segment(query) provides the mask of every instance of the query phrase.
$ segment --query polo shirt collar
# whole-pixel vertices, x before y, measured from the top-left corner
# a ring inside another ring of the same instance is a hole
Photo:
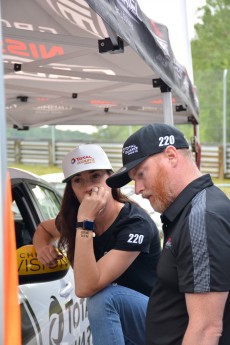
[[[163,223],[166,221],[173,222],[179,214],[185,207],[194,197],[197,193],[204,189],[213,185],[213,183],[209,174],[205,174],[198,178],[193,181],[184,188],[184,189],[177,197],[174,201],[165,211],[161,216],[161,219]]]

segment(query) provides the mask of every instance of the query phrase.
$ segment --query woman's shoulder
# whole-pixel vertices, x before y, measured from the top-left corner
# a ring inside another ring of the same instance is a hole
[[[150,217],[147,211],[138,204],[136,202],[130,201],[128,202],[126,202],[127,208],[126,207],[127,211],[131,214],[130,215],[142,216],[146,217],[144,216]]]
[[[126,219],[127,221],[131,221],[133,220],[145,223],[147,223],[146,222],[155,224],[154,223],[151,217],[147,211],[137,204],[130,201],[131,202],[126,202],[124,208],[123,206],[121,217],[122,215],[123,220]]]

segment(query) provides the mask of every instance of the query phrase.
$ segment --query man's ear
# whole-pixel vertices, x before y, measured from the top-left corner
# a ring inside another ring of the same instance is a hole
[[[177,149],[173,146],[167,146],[165,150],[164,151],[165,154],[171,164],[173,164],[174,167],[177,162],[178,154]]]

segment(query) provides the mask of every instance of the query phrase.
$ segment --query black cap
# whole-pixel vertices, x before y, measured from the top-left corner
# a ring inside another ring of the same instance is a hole
[[[168,125],[164,124],[152,124],[141,128],[129,137],[123,145],[122,154],[123,167],[120,169],[106,180],[107,185],[112,188],[118,188],[123,186],[131,181],[128,172],[139,164],[151,155],[163,152],[167,146],[173,146],[178,149],[185,148],[189,148],[189,145],[187,141],[182,132],[173,126]]]

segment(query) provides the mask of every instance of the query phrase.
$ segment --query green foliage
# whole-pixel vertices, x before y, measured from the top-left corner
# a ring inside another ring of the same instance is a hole
[[[127,139],[127,137],[133,133],[142,126],[99,126],[98,128],[97,126],[98,132],[93,135],[94,139],[102,141],[117,142],[122,142]]]
[[[192,125],[190,124],[184,124],[180,125],[176,125],[176,126],[184,135],[188,141],[190,144],[191,142],[191,141],[194,136],[194,129]]]
[[[205,6],[201,7],[198,11],[201,22],[195,25],[196,37],[191,43],[193,63],[194,78],[195,84],[198,90],[198,94],[200,105],[200,142],[214,142],[221,143],[223,135],[222,133],[223,123],[223,75],[224,69],[230,69],[230,63],[230,0],[207,0]],[[227,122],[227,138],[230,138],[230,120],[228,115]],[[227,90],[230,90],[230,77],[228,74],[227,83]],[[229,114],[230,108],[230,100],[227,101],[227,114]]]
[[[49,166],[30,164],[32,165],[26,164],[9,164],[8,168],[9,167],[25,170],[37,175],[51,174],[56,173],[62,172],[62,171],[61,167],[54,166]]]
[[[27,131],[20,131],[13,129],[7,129],[7,138],[10,139],[36,140],[51,140],[52,136],[55,138],[55,141],[70,141],[95,142],[99,141],[118,142],[122,142],[131,134],[142,126],[97,126],[97,131],[91,134],[85,133],[78,131],[63,130],[59,130],[54,127],[48,127],[32,128]]]
[[[55,140],[63,141],[67,140],[72,141],[86,141],[91,139],[91,135],[87,133],[83,133],[79,131],[73,131],[67,130],[65,131],[56,129],[55,127],[50,126],[48,127],[32,128],[26,131],[25,131],[9,128],[7,130],[7,138],[10,139],[14,139],[35,140],[39,140],[41,139],[46,140],[50,140],[52,137],[53,134],[55,138]]]
[[[200,8],[199,12],[204,14],[199,18],[203,21],[195,25],[195,27],[197,38],[192,41],[193,65],[194,69],[197,70],[205,69],[214,70],[229,68],[230,56],[230,23],[229,18],[230,10],[229,1],[219,0],[207,0],[206,5]]]

